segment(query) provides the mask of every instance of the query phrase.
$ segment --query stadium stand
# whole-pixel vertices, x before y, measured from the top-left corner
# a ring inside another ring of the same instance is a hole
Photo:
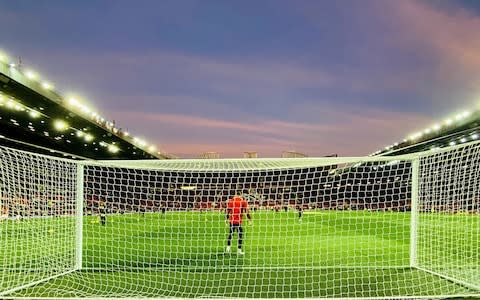
[[[63,97],[54,87],[51,83],[41,80],[37,74],[26,69],[21,65],[10,62],[5,55],[0,55],[0,144],[17,149],[63,157],[79,159],[168,159],[174,156],[159,151],[152,145],[148,145],[144,140],[132,136],[126,131],[116,126],[114,122],[107,121],[92,109],[83,104],[77,98]]]

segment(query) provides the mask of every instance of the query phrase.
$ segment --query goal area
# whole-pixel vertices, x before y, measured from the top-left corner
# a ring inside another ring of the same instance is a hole
[[[0,298],[316,298],[432,298],[480,296],[480,143],[473,143],[404,156],[343,158],[304,158],[125,161],[79,161],[57,158],[0,147]],[[242,224],[228,212],[229,202],[236,195],[249,205],[243,208]],[[253,220],[247,222],[247,211]]]

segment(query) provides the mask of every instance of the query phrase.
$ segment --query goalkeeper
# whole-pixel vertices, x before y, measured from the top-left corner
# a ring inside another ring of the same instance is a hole
[[[228,200],[227,204],[226,215],[226,220],[229,224],[229,233],[227,243],[226,253],[231,253],[231,243],[234,232],[237,231],[238,233],[238,254],[243,256],[244,252],[242,251],[243,235],[243,226],[242,228],[243,217],[244,213],[247,217],[250,223],[251,219],[247,201],[238,195]]]

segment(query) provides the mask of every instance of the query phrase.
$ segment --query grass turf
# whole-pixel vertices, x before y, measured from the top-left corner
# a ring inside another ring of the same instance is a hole
[[[244,256],[224,253],[227,231],[222,214],[213,212],[168,212],[164,214],[136,214],[108,216],[106,226],[99,225],[97,217],[84,217],[83,269],[13,293],[9,296],[24,297],[136,297],[290,297],[376,297],[444,295],[470,295],[473,291],[439,277],[409,267],[410,231],[410,213],[354,211],[306,212],[300,222],[295,212],[257,211],[252,226],[245,225]],[[16,253],[15,257],[3,254],[0,266],[1,289],[23,284],[46,276],[41,272],[11,270],[25,265],[36,266],[48,265],[56,270],[69,270],[74,258],[74,220],[66,218],[24,220],[19,222],[9,220],[1,223],[0,253]],[[479,265],[479,242],[470,238],[480,233],[463,230],[467,228],[479,230],[478,216],[452,215],[421,215],[419,242],[420,262],[428,252],[427,243],[435,243],[434,256],[430,261],[447,262],[450,267],[465,263],[461,255],[468,253],[474,267]],[[471,275],[476,277],[479,271],[470,269]],[[437,232],[432,237],[429,232]]]

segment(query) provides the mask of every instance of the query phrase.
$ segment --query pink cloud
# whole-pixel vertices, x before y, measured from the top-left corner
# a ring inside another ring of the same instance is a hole
[[[408,28],[417,39],[416,41],[428,47],[448,62],[456,64],[467,70],[479,73],[478,67],[480,66],[480,41],[479,37],[480,27],[480,17],[464,9],[458,7],[454,9],[444,10],[433,7],[425,2],[405,0],[407,1],[392,1],[388,3],[394,7],[393,11],[397,14],[398,18],[406,28]]]
[[[258,151],[263,158],[269,156],[278,157],[283,150],[294,150],[306,153],[312,156],[320,156],[335,153],[345,156],[359,156],[367,154],[385,146],[380,141],[388,141],[392,143],[399,141],[411,130],[423,126],[429,125],[433,120],[417,114],[405,113],[375,110],[366,110],[358,113],[331,111],[324,112],[335,116],[336,122],[328,124],[300,123],[281,120],[259,120],[253,123],[246,124],[240,120],[226,120],[177,114],[166,114],[135,112],[115,112],[115,117],[125,123],[136,123],[143,128],[159,128],[153,137],[155,141],[159,141],[165,151],[193,157],[203,152],[210,151],[220,152],[226,157],[239,157],[243,151]]]

